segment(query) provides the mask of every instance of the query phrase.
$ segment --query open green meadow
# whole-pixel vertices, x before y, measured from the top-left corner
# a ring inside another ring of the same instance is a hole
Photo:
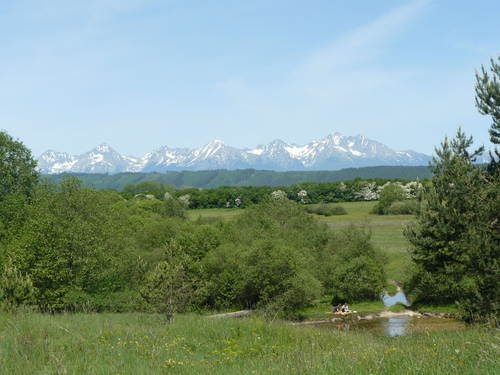
[[[0,373],[5,374],[152,374],[332,374],[336,373],[369,374],[497,374],[500,369],[498,350],[499,336],[490,331],[477,328],[418,334],[403,337],[391,338],[364,332],[340,331],[293,325],[281,322],[267,323],[257,318],[245,319],[220,319],[189,315],[178,316],[173,324],[167,325],[162,316],[141,314],[77,314],[49,315],[21,313],[15,316],[0,315]]]
[[[208,208],[206,209],[197,209],[187,210],[186,214],[189,219],[194,220],[199,220],[197,219],[206,220],[215,220],[220,219],[224,220],[231,219],[244,212],[240,209],[213,208]]]

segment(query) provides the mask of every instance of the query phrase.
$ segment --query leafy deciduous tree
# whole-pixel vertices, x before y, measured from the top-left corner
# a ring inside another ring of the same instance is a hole
[[[22,142],[14,140],[10,135],[3,131],[0,131],[0,242],[14,222],[18,222],[22,220],[26,198],[31,195],[35,186],[38,182],[39,175],[36,169],[36,162],[33,158],[30,151]]]
[[[165,314],[169,323],[173,322],[174,314],[178,312],[184,311],[192,299],[194,280],[189,274],[189,268],[192,260],[175,241],[171,241],[165,247],[165,260],[159,262],[154,269],[147,274],[144,285],[141,289],[141,294],[145,300],[153,306],[159,311]]]

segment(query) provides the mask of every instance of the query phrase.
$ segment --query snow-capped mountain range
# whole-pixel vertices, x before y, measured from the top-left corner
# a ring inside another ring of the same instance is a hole
[[[155,172],[175,170],[245,169],[249,168],[281,171],[302,170],[336,170],[344,168],[389,165],[426,165],[432,157],[413,151],[395,151],[381,143],[362,136],[345,136],[339,133],[335,133],[304,145],[289,144],[281,140],[275,140],[266,145],[260,145],[251,149],[240,149],[230,146],[219,140],[214,140],[203,146],[195,149],[162,147],[141,157],[127,156],[122,155],[105,143],[81,155],[74,155],[50,150],[43,153],[38,159],[39,168],[42,173],[53,174],[66,172],[85,173]]]

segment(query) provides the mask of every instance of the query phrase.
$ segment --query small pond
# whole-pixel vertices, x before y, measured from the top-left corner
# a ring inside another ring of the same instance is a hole
[[[412,317],[403,315],[389,318],[375,318],[371,320],[361,320],[353,319],[352,321],[340,322],[328,322],[316,324],[316,327],[324,329],[359,331],[365,331],[377,335],[392,337],[408,335],[408,334],[448,330],[458,330],[462,329],[466,326],[461,322],[453,319],[424,317]]]
[[[319,323],[315,326],[330,329],[358,331],[366,331],[374,334],[392,337],[402,336],[415,333],[449,330],[457,330],[462,329],[466,326],[461,322],[455,319],[422,317],[414,317],[406,315],[393,316],[395,317],[366,319],[359,320],[355,317],[343,321]],[[398,286],[398,292],[391,296],[385,292],[381,297],[384,304],[387,308],[398,304],[409,306],[410,304],[404,292]]]

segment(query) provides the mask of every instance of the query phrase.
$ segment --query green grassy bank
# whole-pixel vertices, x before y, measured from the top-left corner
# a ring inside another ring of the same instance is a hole
[[[331,374],[337,373],[368,374],[496,374],[500,369],[498,350],[499,337],[495,332],[474,328],[462,330],[416,334],[404,337],[390,338],[363,332],[345,332],[298,326],[280,322],[270,324],[258,319],[216,319],[193,315],[178,316],[172,325],[166,325],[161,316],[138,314],[85,314],[63,315],[20,314],[16,316],[0,315],[0,373],[5,374],[237,374]]]

